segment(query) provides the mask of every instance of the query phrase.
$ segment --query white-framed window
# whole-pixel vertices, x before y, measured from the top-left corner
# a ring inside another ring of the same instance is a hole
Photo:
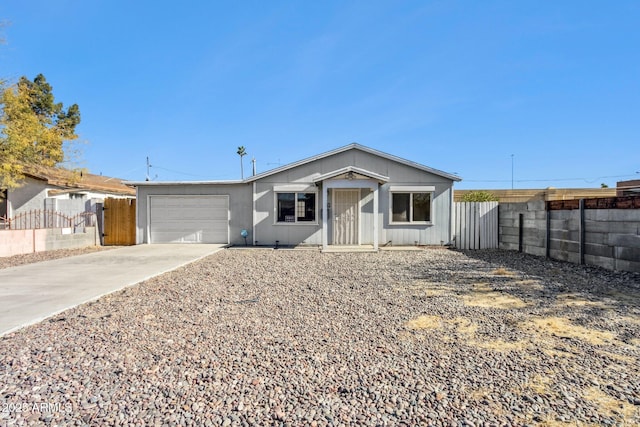
[[[276,192],[276,223],[315,223],[317,218],[317,196],[315,192]]]
[[[428,224],[433,222],[432,209],[433,192],[431,187],[417,187],[413,189],[405,187],[390,190],[390,222],[393,224]]]

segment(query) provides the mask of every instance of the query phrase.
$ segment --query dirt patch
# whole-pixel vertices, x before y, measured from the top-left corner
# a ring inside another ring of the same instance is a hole
[[[503,267],[500,267],[500,268],[493,270],[491,274],[495,275],[496,276],[506,276],[511,277],[516,276],[516,273],[507,269]]]
[[[631,420],[640,414],[640,412],[637,406],[625,401],[616,398],[604,392],[599,387],[591,387],[582,393],[584,399],[588,401],[597,407],[599,411],[616,420],[623,423],[627,420]]]
[[[440,316],[431,316],[423,315],[409,321],[405,323],[405,327],[409,329],[416,330],[435,329],[440,327],[442,323]]]
[[[473,286],[473,290],[462,297],[465,305],[471,307],[494,308],[507,310],[510,309],[517,309],[526,307],[527,305],[524,301],[505,292],[496,291],[487,283],[480,283]]]
[[[573,338],[594,345],[600,345],[611,344],[616,339],[616,334],[608,331],[600,331],[588,328],[572,323],[569,319],[561,317],[544,317],[540,318],[534,318],[522,325],[523,329],[528,330],[532,328],[538,334],[545,335],[549,335],[561,338]]]
[[[606,301],[589,299],[586,295],[578,293],[567,293],[565,294],[561,294],[557,296],[557,305],[561,307],[585,307],[602,308],[604,309],[610,306]]]

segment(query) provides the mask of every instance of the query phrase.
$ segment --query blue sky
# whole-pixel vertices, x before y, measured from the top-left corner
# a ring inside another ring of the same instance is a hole
[[[131,180],[145,179],[147,155],[152,163],[151,178],[158,180],[211,180],[240,178],[238,146],[246,146],[245,174],[255,156],[259,172],[355,142],[463,177],[457,188],[512,188],[512,160],[514,188],[615,186],[615,181],[640,177],[640,1],[374,1],[183,1],[63,0],[57,1],[5,0],[0,5],[0,19],[11,22],[3,31],[6,44],[0,46],[0,76],[11,81],[44,73],[58,101],[79,104],[83,120],[78,129],[83,151],[81,166],[95,172]]]

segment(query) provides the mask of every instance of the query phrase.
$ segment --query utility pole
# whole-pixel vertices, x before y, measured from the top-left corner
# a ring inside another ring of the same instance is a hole
[[[514,187],[514,154],[511,154],[511,188],[513,191]]]

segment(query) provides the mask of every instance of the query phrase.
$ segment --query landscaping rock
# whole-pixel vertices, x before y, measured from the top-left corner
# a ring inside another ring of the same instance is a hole
[[[640,287],[640,276],[561,263],[505,251],[456,252],[441,248],[411,252],[327,253],[305,250],[228,250],[55,316],[55,321],[41,322],[0,338],[0,419],[4,425],[422,425],[530,425],[555,422],[630,425],[639,423]]]

